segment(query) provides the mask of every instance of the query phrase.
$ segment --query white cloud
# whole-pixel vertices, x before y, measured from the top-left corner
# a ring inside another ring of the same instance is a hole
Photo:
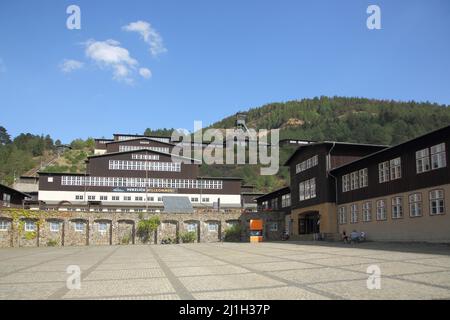
[[[139,69],[139,73],[143,78],[147,79],[151,78],[152,75],[151,70],[150,70],[147,68],[141,68]]]
[[[140,34],[145,42],[150,45],[150,51],[153,56],[157,56],[160,54],[167,52],[167,50],[164,45],[163,40],[159,33],[146,21],[136,21],[122,27],[123,30],[131,32],[136,32]]]
[[[85,52],[86,56],[102,67],[109,68],[113,70],[113,77],[115,80],[124,81],[128,83],[133,83],[132,74],[138,65],[138,61],[131,57],[128,50],[120,46],[120,43],[114,40],[99,41],[89,40],[86,44],[86,48]]]
[[[73,71],[77,70],[83,67],[84,64],[82,62],[75,60],[69,59],[65,59],[59,66],[60,70],[65,73],[69,73]]]

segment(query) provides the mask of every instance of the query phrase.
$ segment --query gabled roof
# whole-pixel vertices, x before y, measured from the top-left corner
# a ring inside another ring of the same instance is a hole
[[[23,195],[25,197],[31,198],[31,196],[27,194],[17,190],[5,185],[1,184],[0,183],[0,187],[10,191],[16,193]]]
[[[416,141],[428,137],[426,136],[436,135],[440,136],[441,134],[442,136],[445,131],[449,131],[447,134],[447,139],[450,132],[450,126],[450,125],[427,133],[419,136],[410,140],[404,142],[378,151],[370,154],[361,158],[343,165],[335,168],[331,170],[331,172],[335,172],[340,170],[341,169],[358,163],[374,156],[389,152],[398,148],[400,148],[405,145],[413,143]]]
[[[163,152],[159,151],[151,150],[143,148],[144,149],[140,149],[127,151],[116,152],[106,153],[98,155],[94,155],[88,156],[88,159],[95,158],[103,157],[107,157],[113,155],[125,154],[132,153],[139,153],[143,152],[154,153],[168,156],[173,157],[171,156],[175,157],[193,161],[196,162],[201,163],[201,160],[196,159],[177,155],[173,155],[170,153]]]
[[[375,152],[380,150],[381,149],[385,149],[389,147],[389,146],[384,145],[370,144],[356,143],[346,142],[326,141],[322,141],[324,142],[316,142],[304,145],[299,146],[296,150],[287,160],[283,165],[288,166],[291,161],[298,153],[306,148],[320,146],[320,145],[327,146],[356,146],[362,148],[373,148]]]
[[[280,188],[271,192],[267,193],[255,198],[255,200],[266,198],[271,198],[272,195],[281,195],[286,194],[290,192],[290,188],[289,186],[285,186],[285,187]]]
[[[115,141],[106,142],[105,144],[109,144],[124,143],[132,141],[143,140],[151,141],[160,143],[172,146],[174,146],[174,144],[155,139],[159,137],[146,137],[142,136],[144,137],[138,137],[125,140]],[[165,138],[164,136],[163,138]]]

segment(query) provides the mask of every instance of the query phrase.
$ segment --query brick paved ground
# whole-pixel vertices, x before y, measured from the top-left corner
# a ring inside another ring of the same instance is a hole
[[[450,246],[443,245],[366,243],[355,245],[283,242],[255,244],[243,243],[188,244],[182,245],[31,248],[0,249],[0,299],[304,299],[450,299]],[[81,290],[67,290],[66,283],[68,265],[78,265],[82,271]],[[382,274],[380,290],[367,290],[367,266],[376,264],[380,267]]]

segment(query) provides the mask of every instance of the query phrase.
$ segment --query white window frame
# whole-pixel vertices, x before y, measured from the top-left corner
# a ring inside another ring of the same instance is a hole
[[[29,232],[33,232],[37,230],[37,226],[35,221],[27,220],[26,222],[25,220],[24,227],[24,231]]]
[[[443,168],[447,166],[446,159],[446,152],[445,143],[441,143],[436,145],[435,145],[430,148],[431,163],[431,170],[433,170]]]
[[[208,232],[218,232],[218,223],[212,222],[208,222]]]
[[[369,201],[362,203],[362,214],[363,222],[370,222],[372,219],[372,203]]]
[[[97,227],[98,232],[102,233],[106,233],[108,229],[108,223],[104,222],[98,222]]]
[[[403,218],[403,198],[399,196],[395,197],[392,197],[391,202],[391,207],[392,211],[391,213],[392,219],[398,219]]]
[[[358,205],[356,204],[352,204],[350,207],[351,214],[350,217],[351,218],[350,223],[354,224],[357,223],[358,223]]]
[[[75,223],[74,221],[74,228],[75,232],[85,232],[86,224],[87,223],[81,222],[76,221]],[[82,228],[79,227],[82,226]]]
[[[401,157],[397,157],[397,158],[390,160],[390,181],[399,179],[402,177],[401,166]]]
[[[429,193],[429,203],[430,201],[429,207],[430,209],[429,214],[432,216],[441,215],[445,214],[445,193],[443,189],[434,189],[436,190],[431,190]],[[436,213],[433,213],[433,208],[437,209]]]
[[[410,217],[418,217],[422,216],[422,193],[419,192],[417,193],[410,194],[408,198],[409,202],[409,209]]]
[[[339,224],[342,225],[347,223],[346,207],[344,206],[340,207],[339,207],[338,211],[339,217]]]
[[[50,220],[49,225],[50,232],[59,232],[60,230],[60,222],[55,221],[51,221]],[[57,226],[57,228],[54,227]]]
[[[383,221],[387,220],[387,212],[386,201],[385,199],[381,199],[376,201],[376,220],[379,221]]]
[[[187,223],[186,228],[187,232],[197,232],[198,228],[196,223]]]
[[[366,168],[359,170],[359,188],[363,188],[368,186],[368,169]]]
[[[425,148],[425,149],[418,150],[416,153],[416,173],[418,174],[430,171],[431,167],[430,162],[429,152],[429,148]]]
[[[389,161],[384,161],[386,162],[379,163],[378,167],[379,175],[379,183],[384,183],[389,181],[390,173]]]
[[[0,231],[8,231],[10,227],[10,221],[4,219],[0,219]]]

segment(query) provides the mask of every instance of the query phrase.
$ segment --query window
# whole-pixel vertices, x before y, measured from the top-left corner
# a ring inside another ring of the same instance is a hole
[[[391,199],[392,209],[392,218],[395,219],[401,218],[403,217],[402,206],[402,197],[394,197]]]
[[[430,164],[429,153],[429,149],[427,148],[425,149],[423,149],[416,152],[416,172],[418,173],[422,173],[430,170]]]
[[[118,196],[112,196],[112,200],[115,201],[119,201],[120,199],[120,197]]]
[[[11,195],[6,193],[3,193],[3,206],[10,207],[11,197]]]
[[[103,201],[107,201],[108,200],[108,196],[100,196],[100,200]]]
[[[135,199],[135,201],[143,201],[143,197],[141,196],[136,196]]]
[[[88,198],[88,200],[95,200],[96,198],[96,196],[94,195],[89,195]]]
[[[24,231],[25,230],[27,232],[31,232],[36,231],[36,222],[32,221],[25,221]]]
[[[363,188],[368,186],[368,169],[366,168],[359,170],[359,188]]]
[[[359,178],[357,170],[356,172],[352,172],[350,175],[350,189],[353,190],[358,189],[359,187]]]
[[[269,226],[269,231],[274,232],[278,231],[278,223],[276,222],[272,222],[274,223],[270,223]]]
[[[147,201],[152,202],[154,202],[154,197],[147,197]]]
[[[78,232],[84,232],[85,226],[84,222],[75,222],[75,231]]]
[[[210,202],[208,197],[204,198],[202,198],[202,202]]]
[[[446,167],[446,158],[445,147],[445,143],[441,143],[430,148],[431,158],[431,169],[437,169],[441,168]]]
[[[345,224],[347,223],[346,208],[344,207],[340,207],[339,210],[339,224]]]
[[[376,219],[379,220],[385,220],[387,219],[386,210],[386,201],[384,200],[378,200],[377,203],[377,210]]]
[[[157,200],[158,202],[162,202],[163,201],[162,197],[158,197]],[[197,200],[198,202],[198,199]]]
[[[211,223],[208,223],[208,231],[211,232],[217,232],[218,230],[218,224],[213,222],[209,222]]]
[[[348,174],[347,174],[342,177],[342,188],[343,192],[346,192],[350,190],[350,178]]]
[[[349,222],[353,223],[357,223],[358,221],[358,209],[357,204],[353,204],[352,206],[351,204],[351,221]]]
[[[380,163],[379,166],[379,182],[382,183],[389,181],[389,161],[385,161],[387,162]]]
[[[275,199],[271,199],[271,207],[273,210],[277,210],[278,208],[278,198],[273,198]]]
[[[84,198],[84,196],[82,195],[76,195],[75,198],[77,200],[83,200]]]
[[[53,183],[54,180],[53,177],[48,177],[48,181],[49,183]]]
[[[410,215],[411,217],[415,217],[422,216],[422,194],[420,193],[417,193],[409,195],[409,205]]]
[[[0,231],[7,231],[9,229],[9,225],[10,225],[9,221],[5,220],[0,220]]]
[[[438,215],[443,214],[445,213],[444,198],[444,191],[442,190],[434,190],[429,193],[430,203],[430,215]]]
[[[302,182],[299,185],[299,197],[300,201],[306,200],[308,199],[315,198],[316,196],[316,189],[315,178],[312,178],[312,179]]]
[[[296,173],[299,173],[307,170],[318,165],[318,156],[316,155],[296,165]]]
[[[288,207],[291,205],[291,195],[290,193],[288,194],[282,195],[282,206],[283,208]]]
[[[107,232],[108,224],[104,222],[100,222],[99,224],[98,222],[98,231],[101,233],[105,233]]]
[[[399,157],[391,160],[390,161],[390,179],[393,180],[400,179],[401,177],[401,158]]]
[[[123,199],[125,201],[131,201],[131,196],[124,196]]]
[[[53,232],[59,232],[60,230],[60,223],[58,222],[50,222],[50,231]]]
[[[187,224],[187,231],[190,232],[196,232],[197,230],[197,224],[195,223],[191,223]]]
[[[371,206],[371,202],[364,202],[362,206],[362,211],[363,221],[366,222],[370,222],[372,219]]]
[[[196,197],[192,197],[191,200],[191,202],[199,202],[199,199]]]

